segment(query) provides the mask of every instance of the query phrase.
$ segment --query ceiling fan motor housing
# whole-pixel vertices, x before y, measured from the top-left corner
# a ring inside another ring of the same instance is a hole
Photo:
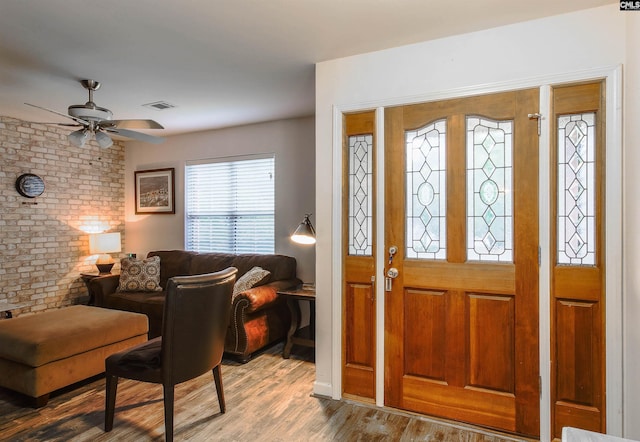
[[[68,107],[68,114],[74,117],[89,121],[94,121],[98,122],[106,120],[111,120],[113,115],[111,111],[105,108],[95,106],[89,107],[86,105],[73,105]]]
[[[89,100],[83,105],[72,105],[68,107],[68,114],[73,117],[79,118],[88,121],[99,122],[105,120],[111,120],[113,115],[111,111],[105,108],[99,107],[93,102],[93,92],[99,89],[102,83],[94,80],[86,79],[81,81],[82,86],[89,91]]]

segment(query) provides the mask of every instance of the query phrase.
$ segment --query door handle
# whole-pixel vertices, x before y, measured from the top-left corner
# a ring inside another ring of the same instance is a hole
[[[391,292],[392,290],[392,281],[399,275],[399,271],[395,268],[391,267],[393,268],[389,268],[386,274],[385,281],[385,291],[387,292]]]

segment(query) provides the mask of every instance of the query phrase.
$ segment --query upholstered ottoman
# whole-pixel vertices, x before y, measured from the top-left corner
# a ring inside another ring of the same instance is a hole
[[[80,305],[0,321],[0,386],[28,395],[35,399],[34,406],[39,407],[46,405],[50,392],[101,373],[105,371],[105,358],[113,353],[147,340],[148,322],[147,315]]]

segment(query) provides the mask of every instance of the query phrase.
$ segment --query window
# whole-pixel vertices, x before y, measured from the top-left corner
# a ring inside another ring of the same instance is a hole
[[[230,158],[192,162],[188,162],[186,166],[185,202],[186,222],[186,249],[199,252],[252,253],[274,254],[274,231],[275,207],[274,174],[275,161],[273,155]]]

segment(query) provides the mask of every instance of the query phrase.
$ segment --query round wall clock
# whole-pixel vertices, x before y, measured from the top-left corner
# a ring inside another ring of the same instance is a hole
[[[30,173],[26,173],[19,176],[16,181],[15,185],[17,190],[22,196],[30,198],[34,198],[41,195],[44,191],[45,187],[44,182],[41,177]]]

